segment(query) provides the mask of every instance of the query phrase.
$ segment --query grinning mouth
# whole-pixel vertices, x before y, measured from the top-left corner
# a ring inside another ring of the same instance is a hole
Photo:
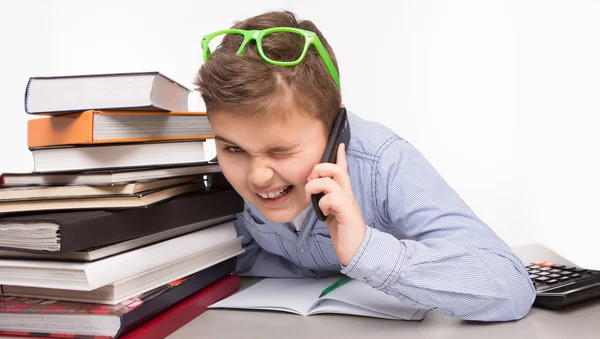
[[[293,185],[289,185],[277,192],[271,192],[267,194],[261,194],[257,193],[257,195],[264,199],[275,199],[280,197],[286,194],[291,189]]]

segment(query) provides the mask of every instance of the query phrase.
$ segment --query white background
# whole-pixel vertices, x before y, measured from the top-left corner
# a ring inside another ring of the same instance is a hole
[[[26,114],[22,105],[25,86],[29,76],[41,76],[141,71],[159,71],[190,87],[201,62],[200,36],[230,26],[236,21],[269,10],[288,9],[316,23],[334,48],[340,64],[344,104],[360,116],[386,124],[417,147],[475,211],[510,245],[539,242],[581,265],[600,267],[598,201],[600,164],[598,152],[600,122],[600,1],[589,0],[439,1],[414,0],[324,1],[247,1],[111,1],[0,1],[0,59],[1,63],[0,96],[2,107],[0,114],[0,172],[31,172],[32,160],[26,145]],[[203,110],[203,103],[196,92],[190,96],[190,109]]]

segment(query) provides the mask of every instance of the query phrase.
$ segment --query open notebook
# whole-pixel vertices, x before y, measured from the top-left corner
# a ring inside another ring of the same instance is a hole
[[[329,313],[355,315],[389,319],[410,320],[422,320],[428,311],[422,309],[406,306],[398,299],[373,288],[365,283],[357,280],[352,280],[334,290],[321,298],[317,298],[323,290],[334,282],[340,277],[330,277],[322,279],[289,279],[267,278],[233,295],[210,306],[209,308],[230,308],[280,311],[294,313],[305,316],[316,314]]]

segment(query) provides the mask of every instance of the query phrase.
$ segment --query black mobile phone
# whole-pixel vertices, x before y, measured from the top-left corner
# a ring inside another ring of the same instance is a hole
[[[342,107],[339,110],[331,130],[322,161],[322,163],[336,163],[337,155],[337,151],[340,143],[344,143],[346,150],[350,141],[351,135],[346,109]],[[326,217],[321,210],[318,205],[319,200],[324,196],[323,192],[317,194],[313,194],[311,197],[313,207],[319,220],[325,221]]]

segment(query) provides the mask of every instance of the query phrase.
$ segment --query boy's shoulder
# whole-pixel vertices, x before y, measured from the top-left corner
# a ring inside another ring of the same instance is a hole
[[[348,148],[349,158],[353,155],[357,156],[361,156],[374,159],[378,157],[388,146],[396,141],[404,141],[402,138],[389,128],[379,123],[361,118],[352,112],[348,111],[348,119],[350,124],[351,138],[350,144]]]

